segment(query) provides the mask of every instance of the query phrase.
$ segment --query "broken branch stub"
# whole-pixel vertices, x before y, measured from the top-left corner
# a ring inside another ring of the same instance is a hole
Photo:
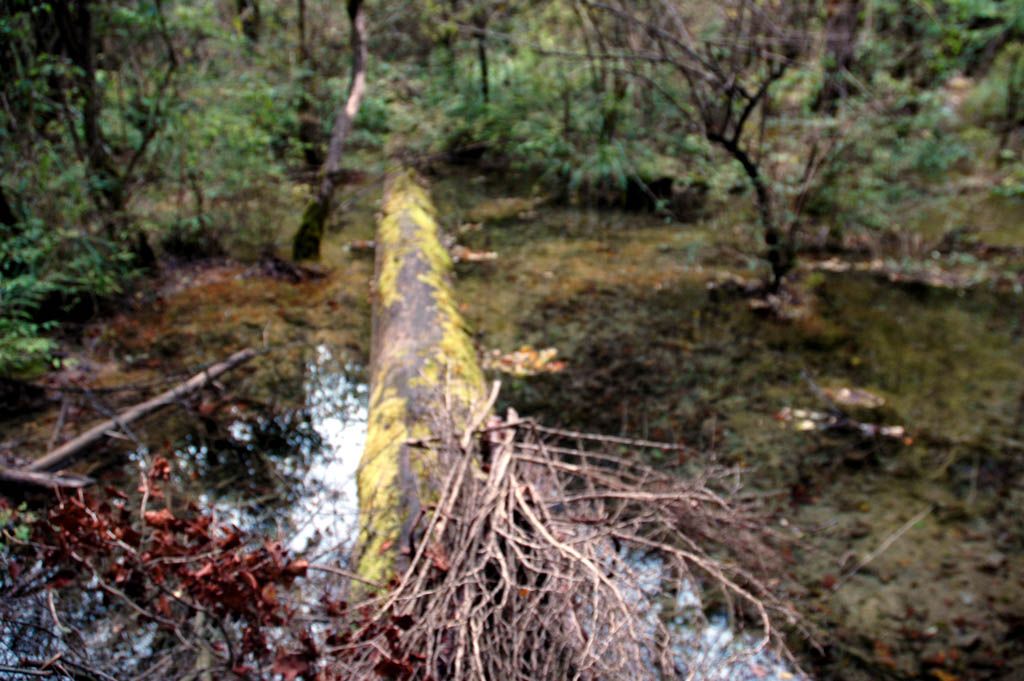
[[[440,241],[435,209],[419,178],[410,169],[394,173],[386,185],[382,215],[378,225],[374,284],[369,418],[366,443],[358,474],[360,529],[359,575],[367,580],[384,584],[405,566],[414,524],[422,508],[439,494],[430,480],[436,480],[437,456],[432,449],[410,447],[408,440],[431,438],[458,438],[459,432],[438,432],[465,425],[474,407],[485,399],[483,375],[448,283],[452,260]],[[454,419],[443,427],[433,416],[442,411]]]

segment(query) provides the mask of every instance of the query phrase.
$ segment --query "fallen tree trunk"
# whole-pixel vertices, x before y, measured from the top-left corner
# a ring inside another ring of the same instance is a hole
[[[410,447],[410,440],[445,436],[458,438],[462,432],[452,433],[475,422],[473,410],[484,411],[484,381],[477,359],[447,282],[452,261],[440,241],[434,206],[413,171],[402,170],[389,178],[377,234],[372,335],[370,401],[367,440],[358,475],[361,536],[358,572],[363,579],[384,584],[409,561],[413,528],[422,508],[438,497],[428,480],[436,477],[437,454],[430,449]]]
[[[218,376],[249,360],[257,354],[254,349],[248,348],[235,353],[225,360],[194,376],[183,383],[147,401],[127,409],[111,419],[106,420],[36,460],[24,468],[25,471],[55,471],[67,466],[80,451],[106,436],[108,432],[134,421],[160,408],[173,403],[182,397],[201,388]]]

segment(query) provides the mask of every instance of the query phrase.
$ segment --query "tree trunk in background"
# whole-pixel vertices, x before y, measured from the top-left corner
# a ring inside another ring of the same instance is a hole
[[[322,136],[320,130],[320,122],[314,114],[312,104],[316,97],[315,88],[316,82],[313,76],[313,67],[307,39],[306,26],[306,0],[298,0],[298,27],[299,39],[298,56],[301,69],[300,81],[300,100],[297,108],[299,125],[298,136],[306,163],[313,168],[323,165]]]
[[[855,52],[861,5],[860,0],[828,0],[828,18],[826,26],[825,65],[824,81],[813,108],[818,112],[834,116],[840,102],[850,94],[850,81],[849,74],[854,65]]]
[[[84,156],[90,171],[96,176],[91,183],[94,200],[98,208],[118,220],[125,207],[124,180],[115,169],[109,155],[101,126],[102,104],[102,95],[96,79],[97,65],[97,39],[94,32],[93,3],[75,1],[51,2],[49,14],[40,16],[39,22],[52,21],[56,28],[57,40],[45,50],[67,58],[79,69],[77,77],[77,90],[82,99],[82,129],[84,140]],[[115,229],[112,223],[107,225],[112,238],[116,238]]]
[[[135,265],[147,268],[155,264],[155,257],[143,230],[129,227],[126,211],[136,164],[158,131],[160,123],[160,109],[158,105],[149,111],[145,126],[140,130],[142,140],[126,163],[110,155],[108,139],[104,136],[103,123],[104,92],[96,73],[106,68],[101,59],[102,36],[96,34],[96,17],[110,9],[105,3],[80,0],[54,0],[47,4],[46,11],[31,12],[32,31],[37,55],[48,54],[68,61],[77,68],[72,77],[50,77],[54,99],[67,101],[69,92],[81,101],[81,137],[75,136],[76,151],[90,172],[89,193],[98,211],[103,216],[108,239],[131,249],[135,257]],[[170,77],[176,67],[173,51],[168,53],[169,65],[156,96],[157,100],[170,85]]]
[[[0,225],[12,227],[19,222],[14,210],[8,202],[2,187],[0,187]]]
[[[242,32],[251,43],[255,43],[259,40],[259,35],[261,20],[259,4],[258,0],[236,0],[236,7],[238,19]]]
[[[1006,111],[1003,129],[999,139],[997,158],[997,165],[1001,165],[1005,159],[1002,152],[1008,148],[1011,136],[1016,128],[1024,123],[1024,47],[1017,45],[1007,48],[1009,62],[1006,83]]]
[[[371,361],[370,400],[367,439],[358,475],[361,535],[358,572],[364,579],[383,584],[402,569],[410,554],[413,526],[421,510],[437,493],[430,481],[438,478],[436,455],[429,449],[409,446],[406,441],[437,436],[437,417],[452,413],[457,427],[465,427],[472,409],[483,402],[483,377],[448,283],[451,261],[439,238],[439,229],[431,199],[413,172],[404,170],[389,178],[377,234]]]
[[[352,46],[353,54],[352,75],[346,102],[338,110],[332,131],[325,162],[323,166],[321,183],[316,196],[310,202],[305,209],[300,226],[293,243],[293,259],[298,260],[318,257],[322,235],[341,162],[343,146],[349,134],[365,93],[367,53],[365,7],[362,0],[348,0],[347,7],[352,29]]]
[[[478,57],[481,73],[481,87],[482,99],[485,104],[489,103],[489,76],[487,52],[486,41],[486,37],[482,34],[477,37]]]
[[[481,6],[474,13],[471,20],[475,30],[477,45],[477,53],[480,70],[480,86],[483,103],[488,104],[490,100],[489,70],[487,48],[487,27],[490,18],[486,7]]]

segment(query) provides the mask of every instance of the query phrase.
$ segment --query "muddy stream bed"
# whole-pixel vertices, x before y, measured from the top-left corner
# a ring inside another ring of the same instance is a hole
[[[785,308],[753,310],[742,282],[756,277],[757,233],[727,212],[693,224],[677,224],[651,216],[550,205],[507,194],[484,177],[461,173],[434,179],[434,194],[446,226],[465,249],[456,265],[456,294],[490,374],[504,381],[499,410],[509,405],[550,425],[694,445],[708,460],[741,466],[750,487],[770,495],[772,524],[797,539],[787,559],[803,590],[795,595],[801,611],[829,634],[824,655],[792,641],[813,679],[1017,679],[1024,675],[1024,296],[1009,287],[983,283],[964,290],[881,277],[874,271],[807,269],[797,275]],[[369,194],[328,237],[322,258],[324,276],[295,283],[259,267],[226,262],[170,267],[153,290],[142,289],[130,310],[87,326],[62,369],[44,378],[51,386],[88,385],[90,393],[65,393],[63,439],[97,417],[97,412],[140,400],[140,392],[107,392],[98,389],[183,376],[244,346],[276,349],[221,379],[221,385],[153,417],[79,467],[113,485],[132,486],[141,459],[163,453],[173,460],[181,505],[197,499],[240,525],[289,537],[292,548],[316,555],[344,554],[356,518],[352,473],[362,445],[369,341],[372,253],[356,242],[373,239],[373,197]],[[4,423],[3,446],[22,455],[47,448],[62,410],[59,399],[50,407]],[[654,451],[651,463],[669,468],[681,463]]]

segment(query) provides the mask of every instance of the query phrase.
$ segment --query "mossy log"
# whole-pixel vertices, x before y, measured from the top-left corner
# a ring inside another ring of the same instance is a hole
[[[401,568],[410,547],[412,528],[422,508],[438,493],[430,487],[438,461],[429,449],[410,446],[407,441],[437,436],[438,415],[455,415],[457,427],[475,405],[483,402],[484,381],[477,359],[448,283],[452,261],[440,240],[436,213],[428,193],[412,171],[403,170],[392,175],[386,186],[382,215],[377,229],[372,336],[370,400],[367,439],[358,475],[361,536],[358,572],[366,580],[384,584]]]

